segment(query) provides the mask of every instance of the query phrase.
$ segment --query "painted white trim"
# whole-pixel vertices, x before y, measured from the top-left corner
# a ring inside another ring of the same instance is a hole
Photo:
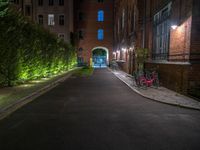
[[[166,64],[179,65],[191,65],[191,63],[189,62],[173,62],[165,60],[153,60],[151,61],[145,61],[148,63],[161,64]]]

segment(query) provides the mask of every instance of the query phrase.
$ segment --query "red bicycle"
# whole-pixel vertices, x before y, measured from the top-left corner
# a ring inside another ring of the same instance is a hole
[[[156,71],[154,71],[150,73],[149,71],[145,71],[145,73],[137,72],[139,73],[134,73],[135,81],[136,81],[136,85],[139,87],[147,89],[145,88],[153,86],[157,88],[158,88],[159,84],[158,73],[157,75]]]

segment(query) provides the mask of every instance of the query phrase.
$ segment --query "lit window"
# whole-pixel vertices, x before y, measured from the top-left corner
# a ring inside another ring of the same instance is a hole
[[[39,15],[38,18],[38,22],[39,24],[43,24],[43,15]]]
[[[48,17],[48,25],[52,25],[51,26],[55,25],[54,16],[53,14],[49,14]]]
[[[98,21],[100,22],[104,21],[104,11],[103,10],[99,10],[98,13]]]
[[[60,15],[59,18],[59,25],[64,25],[64,15]]]
[[[103,40],[104,38],[104,33],[103,29],[99,29],[98,32],[98,37],[97,35],[98,40]]]

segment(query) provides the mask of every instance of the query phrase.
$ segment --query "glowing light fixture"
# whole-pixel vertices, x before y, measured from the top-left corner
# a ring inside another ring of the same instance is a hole
[[[128,50],[126,48],[122,48],[122,51],[125,52]]]
[[[171,27],[174,31],[178,26],[177,25],[172,25]]]

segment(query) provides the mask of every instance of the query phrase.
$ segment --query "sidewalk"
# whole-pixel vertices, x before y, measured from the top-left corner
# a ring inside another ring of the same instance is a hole
[[[175,92],[166,88],[161,86],[158,88],[149,87],[146,89],[145,90],[138,87],[136,85],[135,81],[134,81],[132,76],[120,70],[109,70],[118,78],[130,87],[132,90],[141,95],[152,100],[158,101],[162,103],[178,106],[193,109],[200,110],[200,102],[197,101],[193,99]]]

